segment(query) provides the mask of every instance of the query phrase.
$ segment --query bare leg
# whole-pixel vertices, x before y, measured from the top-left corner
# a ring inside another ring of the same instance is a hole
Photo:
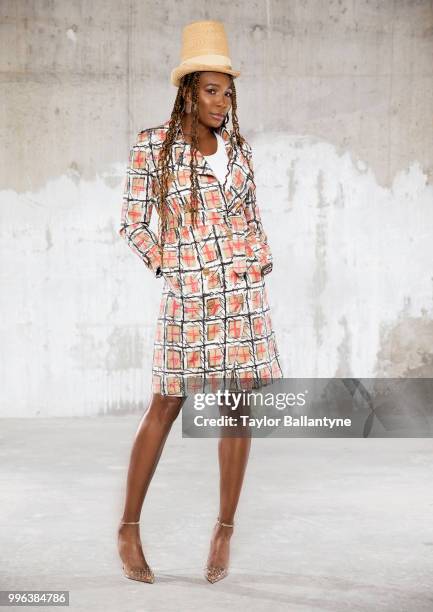
[[[235,514],[238,503],[248,461],[251,444],[251,437],[243,429],[244,437],[221,437],[218,444],[218,448],[220,475],[220,497],[219,518],[222,523],[233,524]],[[207,563],[208,567],[228,567],[230,539],[234,528],[222,526],[217,522],[213,531]]]
[[[164,396],[154,393],[151,402],[139,424],[132,448],[127,478],[126,495],[122,521],[131,522],[139,521],[143,502],[173,423],[177,417],[186,398]],[[129,567],[148,567],[142,548],[139,531],[139,525],[130,525],[120,524],[118,528],[118,548],[119,554],[124,564]]]

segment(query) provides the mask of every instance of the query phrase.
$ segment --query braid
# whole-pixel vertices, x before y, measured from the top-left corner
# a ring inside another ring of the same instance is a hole
[[[198,193],[199,188],[196,168],[197,162],[198,138],[198,124],[199,112],[198,91],[198,87],[200,76],[200,72],[196,72],[192,74],[191,84],[192,96],[192,129],[191,136],[192,140],[191,145],[191,157],[190,161],[191,177],[191,185],[192,189],[191,196],[191,200],[187,209],[192,213],[191,217],[192,225],[196,226],[199,202]]]
[[[175,165],[176,160],[173,159],[173,144],[178,130],[181,125],[181,120],[184,110],[184,98],[183,93],[185,89],[190,89],[192,97],[192,120],[190,169],[191,173],[191,198],[184,210],[191,213],[191,224],[196,227],[199,205],[199,189],[197,173],[198,127],[199,110],[198,93],[198,86],[201,72],[197,71],[183,76],[178,90],[171,115],[167,132],[161,148],[158,160],[159,187],[158,192],[158,202],[161,244],[161,256],[163,252],[165,237],[165,232],[168,228],[170,210],[167,201],[167,197],[171,172],[170,164]],[[237,104],[236,91],[233,78],[231,78],[232,98],[232,118],[233,130],[230,134],[230,138],[233,144],[233,137],[240,151],[245,140],[240,133],[237,112]],[[254,183],[254,174],[248,154],[246,158],[253,183]]]
[[[183,109],[183,99],[181,94],[181,90],[179,87],[169,123],[168,129],[160,151],[158,159],[159,181],[158,203],[159,215],[159,221],[161,241],[161,257],[163,254],[163,250],[165,238],[165,232],[168,228],[169,208],[166,202],[169,184],[170,167],[168,162],[169,158],[174,164],[172,146],[175,139],[178,124],[179,124]]]
[[[236,90],[233,77],[232,79],[231,87],[232,89],[232,119],[233,131],[235,138],[236,143],[239,149],[242,150],[242,146],[245,141],[244,137],[240,133],[239,124],[237,114],[237,103]],[[247,154],[246,159],[248,165],[252,182],[255,186],[254,179],[254,172],[252,166],[250,162],[250,158]]]

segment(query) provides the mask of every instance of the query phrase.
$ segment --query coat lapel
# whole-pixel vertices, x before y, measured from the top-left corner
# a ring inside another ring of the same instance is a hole
[[[219,132],[223,139],[228,157],[228,171],[225,183],[221,184],[201,152],[197,150],[197,173],[199,182],[203,185],[213,184],[223,189],[228,212],[232,214],[242,206],[241,202],[245,196],[247,187],[249,170],[246,159],[237,146],[231,141],[230,132],[224,127],[220,127]],[[190,184],[190,165],[191,145],[186,142],[183,136],[181,128],[179,126],[173,144],[173,157],[175,161],[173,169],[173,178],[182,189]],[[162,125],[167,130],[169,125],[169,119]],[[230,176],[230,183],[227,182]]]
[[[187,143],[183,136],[181,127],[179,125],[173,145],[176,164],[176,170],[179,171],[188,167],[189,169],[191,150],[191,145]],[[224,127],[220,127],[217,132],[222,136],[228,157],[228,168],[231,177],[235,158],[235,152],[233,148],[228,130]],[[218,182],[218,180],[203,154],[198,149],[196,153],[197,169],[197,175],[205,175],[214,177],[215,182]],[[164,127],[168,129],[169,124],[169,120],[164,122]]]

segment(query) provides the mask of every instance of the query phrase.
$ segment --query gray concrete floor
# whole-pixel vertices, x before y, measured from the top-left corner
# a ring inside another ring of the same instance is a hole
[[[202,576],[211,532],[217,512],[218,488],[217,439],[182,439],[180,417],[172,429],[143,508],[141,529],[144,549],[157,578],[153,586],[124,579],[114,537],[122,506],[124,483],[132,440],[140,415],[118,417],[46,419],[4,419],[0,421],[1,533],[0,589],[69,589],[70,609],[88,611],[208,611],[239,608],[251,610],[330,611],[360,610],[421,612],[433,610],[433,534],[432,439],[253,439],[250,460],[233,536],[230,573],[226,579],[211,586]]]

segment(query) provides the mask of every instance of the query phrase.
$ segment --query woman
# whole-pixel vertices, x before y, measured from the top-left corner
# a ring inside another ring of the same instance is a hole
[[[154,274],[164,280],[154,346],[152,376],[152,400],[139,426],[131,454],[124,511],[118,531],[118,545],[125,575],[132,579],[153,583],[154,576],[144,557],[139,536],[139,517],[144,499],[170,429],[188,395],[222,380],[237,381],[243,389],[259,388],[283,377],[263,279],[272,269],[272,256],[256,201],[251,148],[239,132],[234,79],[241,73],[232,70],[223,23],[211,21],[193,22],[184,28],[182,62],[172,73],[172,83],[179,88],[171,118],[159,126],[140,132],[136,144],[132,147],[125,188],[120,234]],[[212,537],[204,576],[213,583],[228,574],[229,546],[251,441],[248,437],[222,437],[219,442],[220,488],[220,509]],[[158,237],[149,227],[153,209],[158,213]],[[230,109],[232,113],[233,132],[226,129]]]

